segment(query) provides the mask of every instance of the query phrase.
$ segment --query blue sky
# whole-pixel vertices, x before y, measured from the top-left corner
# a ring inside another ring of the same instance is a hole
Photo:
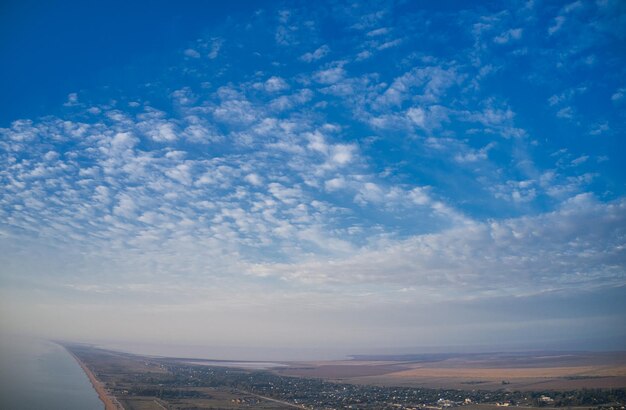
[[[626,176],[624,130],[626,111],[626,6],[617,0],[589,2],[314,2],[246,2],[226,7],[200,2],[105,3],[101,5],[9,3],[1,8],[0,40],[2,97],[0,115],[0,286],[3,328],[76,339],[258,348],[280,347],[349,353],[377,349],[415,349],[450,345],[474,348],[615,348],[625,343]]]

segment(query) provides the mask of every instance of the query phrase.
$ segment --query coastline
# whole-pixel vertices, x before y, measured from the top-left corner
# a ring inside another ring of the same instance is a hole
[[[94,389],[98,395],[99,399],[104,403],[104,410],[124,410],[123,406],[118,402],[116,398],[108,393],[101,382],[97,380],[97,379],[93,373],[77,356],[67,349],[65,350],[74,358],[83,370],[88,377]]]

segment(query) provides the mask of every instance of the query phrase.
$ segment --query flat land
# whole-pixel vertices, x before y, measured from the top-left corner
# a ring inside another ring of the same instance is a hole
[[[585,388],[626,388],[626,352],[597,353],[591,352],[543,353],[507,353],[426,355],[401,357],[391,361],[385,356],[346,361],[308,362],[291,363],[289,367],[272,370],[277,374],[304,377],[315,377],[348,383],[393,386],[437,388],[447,388],[467,390],[491,390],[504,389],[528,391],[551,390],[573,390]]]
[[[392,409],[440,409],[463,406],[467,410],[493,410],[503,404],[529,409],[539,406],[547,410],[550,406],[619,407],[626,403],[626,353],[546,353],[458,355],[424,355],[393,357],[359,357],[354,360],[313,362],[283,362],[279,363],[148,357],[100,349],[82,345],[64,345],[83,366],[108,409],[143,410],[240,409],[357,409],[369,410]]]
[[[153,358],[100,349],[79,345],[65,345],[66,349],[77,359],[89,376],[96,378],[91,382],[99,388],[98,393],[117,404],[111,404],[105,409],[144,410],[183,409],[235,409],[248,408],[264,410],[278,410],[299,407],[273,399],[227,387],[185,386],[179,379],[185,379],[179,375],[172,374],[162,362]]]

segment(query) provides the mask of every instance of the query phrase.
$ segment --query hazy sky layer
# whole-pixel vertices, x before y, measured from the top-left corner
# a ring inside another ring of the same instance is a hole
[[[204,3],[148,2],[131,6],[115,2],[98,5],[9,3],[0,8],[0,44],[2,97],[0,111],[0,328],[5,331],[92,342],[213,346],[251,358],[276,350],[349,353],[430,349],[618,349],[626,345],[626,3],[618,0],[589,1],[431,2],[247,2],[227,7]]]

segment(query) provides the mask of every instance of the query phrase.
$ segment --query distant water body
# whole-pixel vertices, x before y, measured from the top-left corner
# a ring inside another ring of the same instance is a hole
[[[275,368],[284,367],[288,366],[285,364],[270,362],[263,362],[241,361],[224,361],[202,360],[182,360],[183,363],[198,365],[210,366],[225,367],[246,369],[253,370],[265,370]]]
[[[85,374],[73,357],[62,347],[49,341],[19,338],[0,337],[0,409],[13,410],[101,410],[105,407],[100,400]]]

